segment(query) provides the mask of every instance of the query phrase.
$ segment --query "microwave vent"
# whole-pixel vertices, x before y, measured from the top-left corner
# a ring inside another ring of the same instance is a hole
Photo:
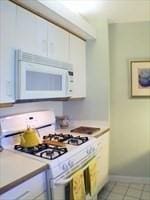
[[[22,56],[22,60],[25,61],[32,62],[32,54],[23,53]]]
[[[16,53],[16,57],[18,61],[22,61],[26,62],[35,63],[43,65],[57,67],[57,68],[61,68],[71,71],[72,69],[72,64],[59,61],[45,57],[40,56],[31,54],[26,52],[20,51],[22,50],[17,50]]]

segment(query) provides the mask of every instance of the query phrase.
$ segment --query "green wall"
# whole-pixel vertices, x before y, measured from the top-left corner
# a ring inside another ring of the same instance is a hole
[[[150,98],[130,98],[130,79],[129,60],[139,59],[150,58],[150,23],[146,22],[142,23],[135,23],[113,24],[109,26],[110,52],[110,64],[111,106],[111,140],[110,159],[111,157],[110,166],[110,173],[114,175],[129,176],[146,177],[150,177]]]

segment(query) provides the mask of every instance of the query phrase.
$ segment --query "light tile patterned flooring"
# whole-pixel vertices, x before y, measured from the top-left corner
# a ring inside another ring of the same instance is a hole
[[[133,183],[115,182],[109,182],[101,191],[98,196],[98,200],[150,200],[150,184],[141,184]]]

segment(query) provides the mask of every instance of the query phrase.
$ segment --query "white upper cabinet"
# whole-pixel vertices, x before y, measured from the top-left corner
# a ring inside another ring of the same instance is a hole
[[[54,25],[55,24],[48,23],[48,57],[50,57],[50,58],[65,62],[68,62],[69,56],[69,33],[66,31]]]
[[[17,48],[22,50],[26,52],[32,53],[37,55],[46,56],[47,56],[47,33],[47,22],[43,19],[28,11],[18,6],[17,9]]]
[[[75,36],[71,34],[70,35],[70,50],[69,59],[72,64],[73,64],[74,78],[74,82],[73,93],[72,98],[82,98],[86,97],[86,42]]]
[[[0,103],[7,103],[14,102],[14,74],[15,68],[14,70],[15,64],[15,59],[16,37],[16,5],[6,0],[2,0],[1,2],[0,0]]]
[[[72,98],[81,98],[86,97],[86,54],[86,42],[77,37],[73,35],[61,28],[51,23],[36,15],[13,3],[8,0],[0,0],[0,103],[8,103],[15,102],[15,50],[20,49],[23,51],[37,55],[48,57],[57,60],[64,62],[68,62],[73,64],[74,76],[74,83],[73,94]]]

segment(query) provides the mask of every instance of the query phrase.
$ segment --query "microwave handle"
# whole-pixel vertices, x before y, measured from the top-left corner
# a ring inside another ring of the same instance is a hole
[[[70,85],[69,80],[69,75],[67,71],[66,80],[66,91],[68,96],[69,90],[68,92],[69,88],[69,83]]]

